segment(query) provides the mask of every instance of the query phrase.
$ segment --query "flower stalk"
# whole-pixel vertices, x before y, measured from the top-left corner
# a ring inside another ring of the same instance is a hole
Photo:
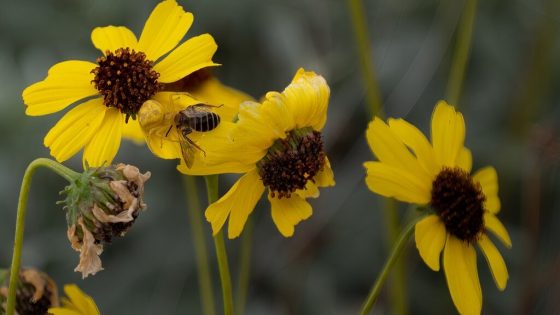
[[[234,314],[232,289],[230,272],[229,269],[227,253],[224,240],[223,231],[221,230],[214,235],[214,243],[222,287],[222,291],[224,308],[224,315],[232,315]],[[208,203],[211,204],[218,200],[218,175],[209,175],[205,177],[206,185],[207,189]]]
[[[28,195],[32,178],[36,170],[41,167],[48,168],[70,182],[79,177],[79,174],[64,166],[52,160],[44,158],[38,158],[29,164],[24,174],[20,190],[17,210],[16,225],[13,253],[10,273],[10,277],[7,304],[7,315],[14,315],[16,293],[18,282],[18,273],[20,269],[21,261],[21,257],[23,242],[25,218],[27,205]]]
[[[370,113],[373,116],[382,114],[382,103],[378,85],[371,56],[372,56],[368,33],[367,32],[367,25],[364,14],[364,10],[362,0],[348,0],[349,7],[356,41],[357,49],[359,56],[361,70],[366,92],[366,100],[369,107]]]
[[[391,253],[384,265],[367,298],[362,307],[360,314],[365,315],[369,313],[374,305],[381,290],[391,270],[395,265],[406,247],[408,241],[414,230],[415,224],[425,217],[421,215],[411,221],[402,231],[396,243],[395,243]]]
[[[216,314],[214,298],[214,294],[212,286],[212,279],[209,267],[208,251],[205,239],[201,215],[200,203],[196,183],[196,178],[192,176],[183,176],[184,183],[188,198],[188,209],[189,221],[191,226],[194,248],[195,249],[198,274],[199,286],[201,294],[201,299],[203,314],[208,315],[212,315]]]
[[[447,89],[447,98],[450,103],[459,106],[459,101],[465,75],[465,71],[470,53],[473,29],[476,16],[477,4],[478,0],[468,0],[465,5],[465,7],[458,32],[458,36],[454,53]]]
[[[251,256],[253,238],[254,230],[254,225],[253,220],[249,218],[245,228],[241,236],[240,253],[240,258],[238,274],[237,293],[236,300],[237,314],[245,314],[245,307],[247,299],[250,276]]]

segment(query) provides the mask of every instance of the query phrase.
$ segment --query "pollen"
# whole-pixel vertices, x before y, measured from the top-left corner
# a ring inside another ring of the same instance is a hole
[[[286,138],[276,140],[264,158],[257,163],[259,174],[263,183],[271,192],[272,197],[289,198],[293,192],[299,189],[304,189],[308,181],[313,179],[317,173],[323,169],[326,156],[324,150],[321,133],[310,128],[304,128],[289,132]]]
[[[444,223],[447,231],[458,238],[469,243],[473,243],[477,241],[484,228],[483,218],[485,197],[480,184],[474,182],[471,176],[466,172],[459,168],[444,168],[437,176],[432,185],[431,201],[431,205]]]
[[[114,107],[120,110],[126,117],[126,123],[131,116],[135,120],[136,115],[142,104],[160,90],[160,85],[157,80],[160,74],[153,69],[153,62],[146,59],[146,55],[142,52],[138,52],[129,48],[120,48],[113,52],[107,51],[105,56],[97,58],[97,62],[99,66],[91,71],[95,76],[92,82],[104,99],[104,104],[108,107]]]

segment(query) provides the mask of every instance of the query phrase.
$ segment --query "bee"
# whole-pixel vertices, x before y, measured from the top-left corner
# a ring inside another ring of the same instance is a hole
[[[194,131],[201,132],[207,132],[213,130],[220,124],[221,118],[217,113],[212,112],[212,108],[222,107],[208,104],[200,103],[199,104],[191,105],[177,113],[174,118],[174,125],[170,126],[166,134],[167,137],[172,127],[176,128],[183,158],[187,167],[190,168],[193,166],[195,149],[199,150],[205,154],[205,151],[187,136]]]
[[[153,137],[161,138],[161,146],[166,145],[165,141],[179,143],[181,152],[187,168],[191,168],[194,162],[196,150],[206,154],[204,150],[192,140],[189,136],[192,132],[208,132],[214,130],[219,126],[221,119],[220,115],[212,111],[222,105],[217,106],[203,103],[194,103],[178,111],[174,111],[156,101],[148,100],[142,106],[139,112],[139,122],[143,131],[148,138]],[[177,102],[178,98],[170,96],[170,101],[173,108],[177,108]],[[148,141],[151,150],[162,151],[151,146],[155,145]],[[172,129],[176,132],[171,134]]]

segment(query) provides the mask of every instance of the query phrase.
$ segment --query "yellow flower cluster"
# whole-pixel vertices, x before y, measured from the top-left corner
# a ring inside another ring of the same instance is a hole
[[[94,62],[72,60],[59,63],[50,68],[45,79],[26,88],[22,95],[28,116],[37,116],[55,113],[74,105],[45,136],[44,143],[58,162],[66,161],[83,149],[83,166],[99,167],[109,165],[116,157],[122,137],[146,144],[153,154],[164,159],[179,159],[178,171],[187,175],[242,174],[229,191],[206,209],[205,215],[215,235],[228,223],[227,234],[230,239],[241,235],[249,216],[265,192],[269,202],[271,217],[279,232],[286,237],[292,236],[298,223],[309,218],[313,211],[308,199],[319,197],[319,188],[336,185],[321,132],[326,124],[330,90],[325,78],[313,72],[299,69],[289,85],[281,92],[268,92],[258,103],[246,94],[224,85],[213,76],[209,69],[220,65],[211,60],[218,47],[211,35],[205,34],[180,42],[193,22],[193,16],[172,0],[164,0],[155,7],[138,38],[125,26],[96,27],[91,34],[92,43],[103,54]],[[471,174],[472,154],[464,145],[465,127],[463,116],[442,100],[433,110],[430,141],[413,125],[402,119],[372,119],[366,133],[368,143],[377,160],[365,162],[367,188],[379,195],[418,205],[429,213],[415,225],[415,240],[420,256],[432,270],[439,271],[441,255],[451,298],[461,314],[481,314],[482,297],[477,268],[476,246],[484,253],[498,289],[505,290],[509,274],[503,258],[489,236],[490,232],[508,247],[512,245],[506,229],[497,217],[500,207],[496,169],[489,166]],[[65,286],[69,299],[63,300],[63,307],[48,310],[53,314],[100,314],[93,300],[74,286]],[[82,272],[86,275],[101,270],[100,259],[95,267]],[[91,247],[101,242],[90,237]],[[134,211],[144,206],[139,202]],[[98,227],[95,220],[90,225]]]

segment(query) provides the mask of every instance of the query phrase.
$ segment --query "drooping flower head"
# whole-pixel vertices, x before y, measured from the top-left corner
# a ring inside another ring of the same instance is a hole
[[[72,284],[70,285],[64,285],[64,291],[67,296],[62,298],[62,307],[55,307],[48,309],[48,314],[57,315],[101,315],[94,301],[91,297],[80,290],[78,286]]]
[[[84,165],[96,166],[109,165],[117,153],[122,136],[143,141],[143,135],[136,119],[138,112],[145,101],[156,98],[168,85],[183,79],[198,70],[218,65],[212,62],[212,57],[218,48],[214,40],[208,33],[194,37],[177,46],[190,27],[193,21],[193,14],[186,12],[173,0],[165,0],[157,5],[146,22],[139,40],[128,28],[121,26],[96,27],[91,34],[92,43],[104,54],[95,63],[75,60],[61,62],[51,67],[45,80],[35,83],[24,90],[22,95],[26,107],[26,114],[32,116],[46,115],[60,111],[72,104],[77,103],[49,132],[44,140],[44,145],[50,148],[51,155],[60,162],[68,159],[84,148],[83,157]]]
[[[214,234],[218,232],[229,217],[228,238],[234,238],[240,235],[247,219],[263,193],[267,190],[271,208],[272,218],[281,234],[287,237],[293,235],[295,225],[312,215],[312,207],[305,199],[318,197],[319,193],[318,187],[334,186],[333,174],[325,152],[321,131],[325,125],[330,91],[325,79],[317,74],[299,69],[290,85],[282,93],[274,92],[267,93],[262,103],[248,102],[241,104],[237,120],[230,136],[218,139],[226,139],[208,143],[206,162],[208,166],[221,173],[245,173],[226,194],[206,209],[206,218],[211,223]],[[186,174],[189,170],[185,165],[181,165],[178,169]]]
[[[80,272],[84,278],[103,269],[100,257],[103,250],[103,245],[110,243],[113,237],[122,237],[133,224],[141,211],[146,208],[143,200],[144,184],[150,177],[150,172],[142,174],[135,166],[120,164],[113,166],[87,169],[62,192],[67,195],[63,202],[65,206],[68,229],[67,235],[73,249],[80,252],[80,263],[74,270]]]
[[[59,301],[58,290],[55,282],[46,274],[35,269],[27,268],[22,268],[19,273],[19,277],[16,291],[15,312],[20,315],[45,314],[50,307],[54,307],[59,305]],[[5,314],[6,308],[6,301],[8,294],[7,272],[0,271],[0,314]]]
[[[505,228],[496,216],[500,209],[497,174],[493,167],[485,167],[471,175],[472,159],[470,150],[464,147],[465,127],[463,116],[442,100],[434,109],[431,125],[431,144],[417,128],[402,119],[388,119],[388,124],[376,117],[370,124],[366,133],[369,146],[379,161],[365,162],[367,172],[366,183],[370,190],[383,196],[414,204],[429,206],[433,212],[415,225],[415,241],[420,255],[426,264],[434,271],[440,270],[440,255],[443,250],[443,265],[448,286],[453,301],[460,314],[480,314],[482,306],[482,294],[477,270],[476,245],[480,248],[487,260],[497,287],[501,290],[505,289],[508,278],[508,272],[503,258],[489,237],[487,232],[492,232],[506,247],[511,247],[511,241]]]

